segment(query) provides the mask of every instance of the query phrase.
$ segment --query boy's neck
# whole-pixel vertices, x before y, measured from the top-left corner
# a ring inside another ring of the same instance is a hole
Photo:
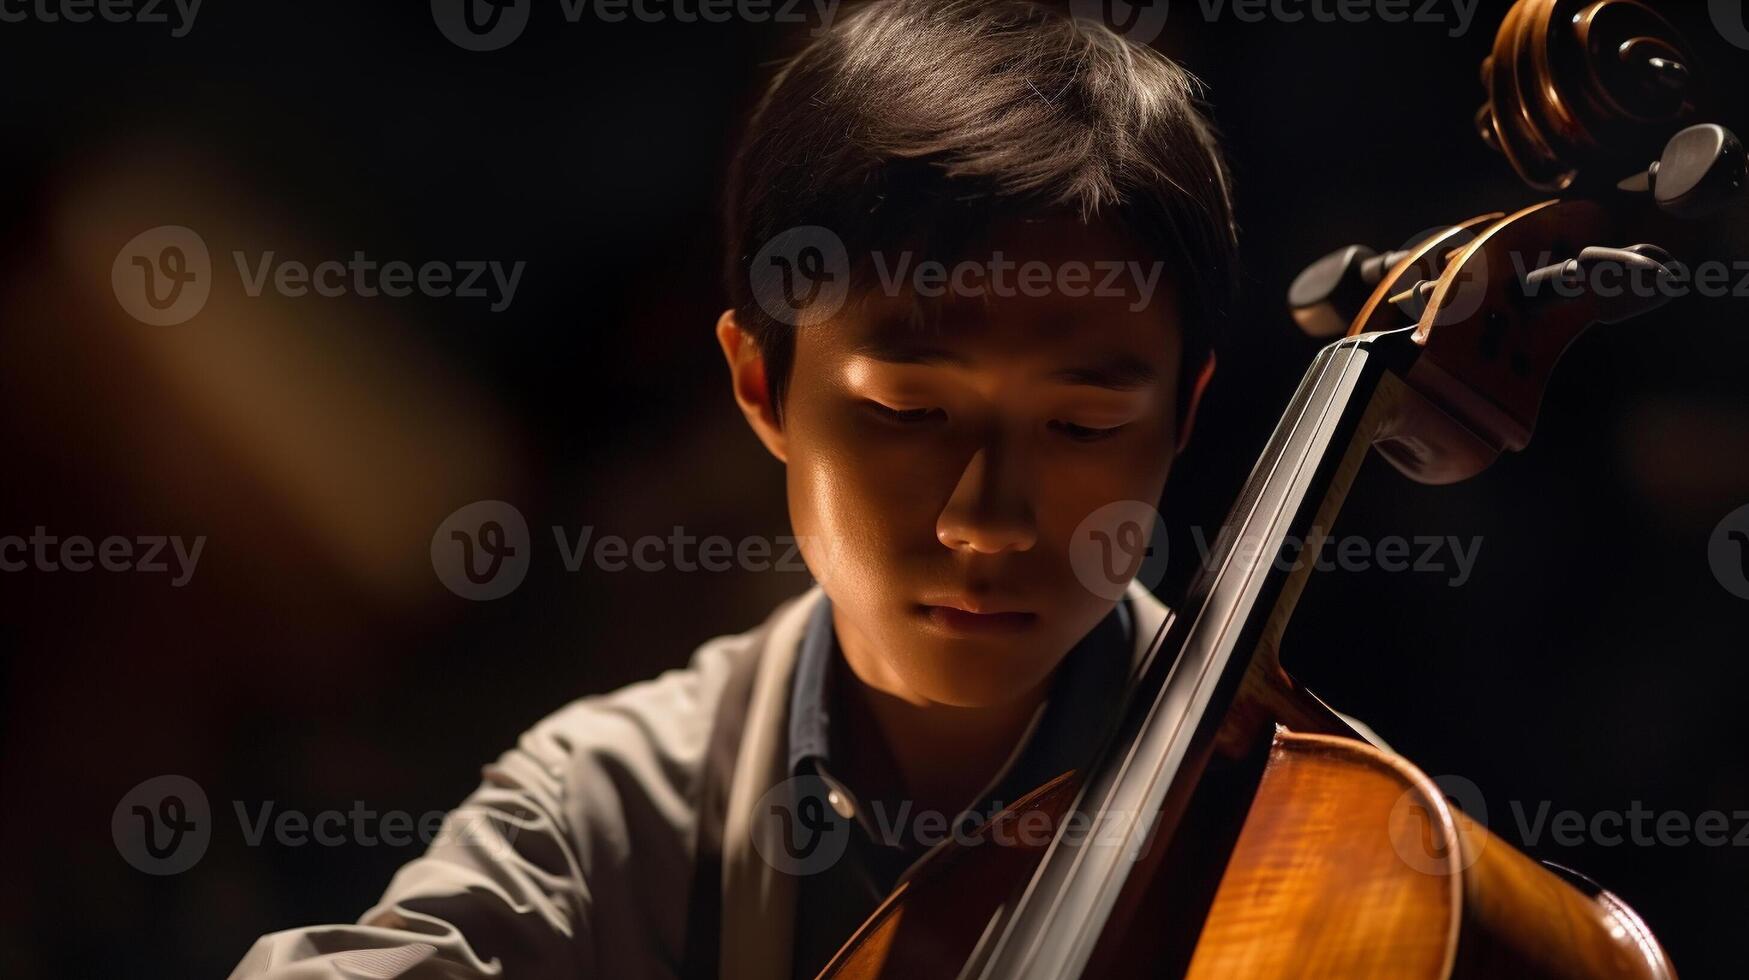
[[[1048,692],[1048,680],[1015,701],[987,707],[961,707],[932,703],[915,695],[880,654],[869,648],[865,638],[844,622],[840,611],[833,612],[839,647],[850,670],[839,688],[843,739],[834,741],[843,747],[845,757],[838,775],[861,796],[891,807],[909,800],[913,815],[934,810],[950,818],[979,802],[977,798],[1011,756]]]

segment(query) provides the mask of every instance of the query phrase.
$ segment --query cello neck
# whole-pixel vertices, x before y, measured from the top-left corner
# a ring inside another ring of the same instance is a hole
[[[962,976],[1040,979],[1079,976],[1131,883],[1149,879],[1147,860],[1172,833],[1213,752],[1215,742],[1247,674],[1261,667],[1278,671],[1276,647],[1312,563],[1297,560],[1295,541],[1314,553],[1327,533],[1368,448],[1402,416],[1401,406],[1414,399],[1397,377],[1418,352],[1406,330],[1347,337],[1323,349],[1314,360],[1233,507],[1194,585],[1152,642],[1105,748],[1088,771],[1067,827],[1095,827],[1094,834],[1059,834],[1021,898],[988,935]]]

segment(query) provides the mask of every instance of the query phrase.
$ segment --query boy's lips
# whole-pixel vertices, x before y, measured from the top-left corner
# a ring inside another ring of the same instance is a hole
[[[950,593],[931,593],[923,597],[920,604],[927,607],[943,607],[974,614],[1031,613],[1020,601],[997,595],[970,595],[958,592]]]
[[[978,634],[1012,632],[1029,628],[1038,618],[1036,613],[1015,608],[998,600],[941,596],[920,604],[918,608],[937,628],[954,634]]]

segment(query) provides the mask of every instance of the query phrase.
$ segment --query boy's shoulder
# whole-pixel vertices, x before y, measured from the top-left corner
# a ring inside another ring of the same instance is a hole
[[[516,750],[505,758],[522,754],[549,761],[554,777],[580,766],[605,777],[625,775],[678,784],[697,777],[720,714],[748,696],[753,677],[779,623],[805,609],[819,594],[818,586],[778,604],[759,624],[742,632],[716,636],[697,646],[686,664],[610,692],[578,698],[538,722],[521,736]]]
[[[675,900],[692,892],[700,813],[707,805],[713,737],[736,698],[745,698],[758,667],[781,627],[806,608],[813,591],[781,603],[762,623],[742,633],[719,636],[700,644],[686,665],[616,691],[575,700],[533,725],[483,772],[480,786],[450,813],[425,854],[399,869],[381,899],[354,925],[326,925],[287,930],[260,938],[232,974],[231,979],[352,976],[362,960],[392,949],[452,976],[667,975],[650,965],[679,963],[688,947],[688,903]]]

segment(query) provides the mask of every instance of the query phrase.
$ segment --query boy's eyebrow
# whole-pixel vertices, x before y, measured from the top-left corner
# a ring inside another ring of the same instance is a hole
[[[1156,384],[1158,380],[1157,372],[1146,362],[1132,355],[1120,353],[1095,364],[1052,372],[1051,379],[1063,384],[1092,386],[1122,391],[1136,390]]]
[[[962,354],[946,349],[915,345],[893,337],[882,335],[859,341],[850,350],[850,355],[866,357],[892,364],[932,364],[947,363],[959,366],[969,366],[969,361]]]
[[[1048,379],[1060,384],[1098,387],[1119,391],[1132,391],[1158,383],[1158,373],[1146,361],[1126,353],[1117,353],[1091,364],[1054,370],[1047,375]],[[915,346],[883,337],[858,342],[851,350],[852,356],[864,356],[890,364],[949,364],[962,367],[970,366],[970,362],[964,355],[944,348]]]

